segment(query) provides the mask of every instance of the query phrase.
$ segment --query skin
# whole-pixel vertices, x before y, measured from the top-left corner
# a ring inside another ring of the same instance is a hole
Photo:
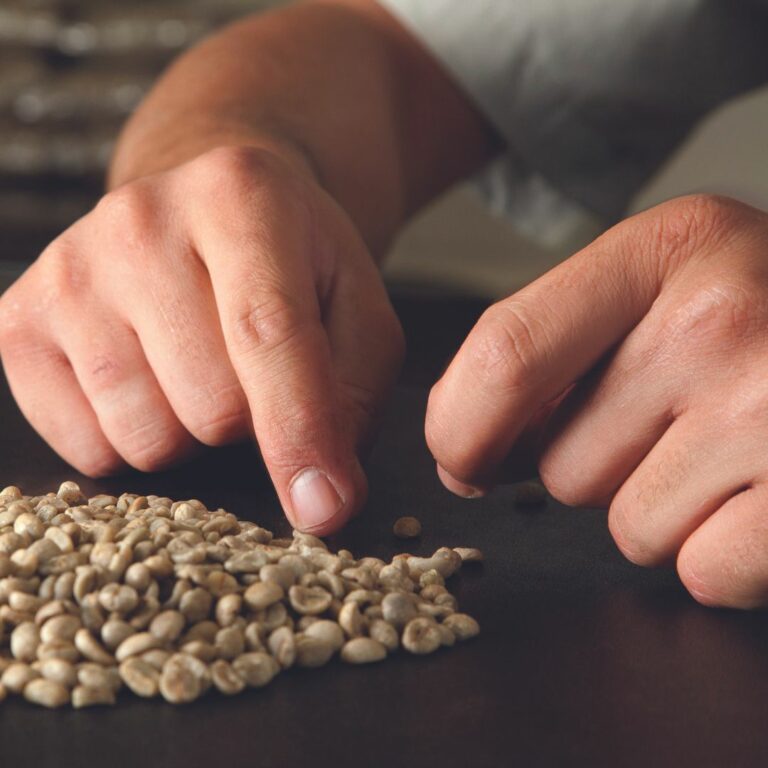
[[[111,190],[93,211],[57,239],[0,301],[0,353],[11,390],[28,421],[62,457],[88,476],[106,475],[129,465],[145,471],[157,471],[195,453],[202,445],[217,446],[254,436],[288,517],[295,526],[321,534],[340,528],[364,503],[367,484],[357,456],[368,442],[402,359],[403,338],[376,265],[400,224],[430,198],[489,159],[501,147],[494,134],[442,70],[390,16],[369,0],[320,0],[242,21],[205,42],[173,64],[123,131],[108,178]],[[448,127],[435,138],[435,122]]]
[[[359,461],[399,367],[404,341],[378,273],[377,262],[403,221],[446,187],[482,166],[503,148],[497,136],[421,45],[371,0],[313,0],[236,24],[192,50],[167,72],[125,129],[110,169],[110,191],[93,211],[57,239],[0,301],[0,353],[12,391],[29,422],[70,464],[93,476],[116,472],[127,464],[150,472],[178,462],[205,446],[255,438],[288,517],[295,526],[323,535],[341,527],[363,504],[367,487]],[[478,496],[534,463],[552,494],[569,504],[608,506],[610,531],[628,559],[649,566],[674,561],[690,594],[706,605],[753,607],[768,604],[768,543],[766,434],[768,285],[767,215],[730,200],[699,196],[675,200],[624,221],[563,264],[486,312],[430,395],[425,433],[445,486],[462,496]]]
[[[734,201],[704,195],[673,200],[622,222],[580,252],[516,294],[487,309],[430,395],[425,432],[444,484],[458,495],[478,497],[503,477],[505,460],[522,438],[536,455],[542,480],[555,497],[571,505],[609,507],[609,528],[619,548],[630,561],[647,566],[676,562],[679,575],[691,594],[702,604],[752,608],[768,602],[768,517],[766,513],[768,467],[762,447],[768,425],[766,416],[768,352],[765,329],[768,318],[768,263],[765,256],[768,215]]]

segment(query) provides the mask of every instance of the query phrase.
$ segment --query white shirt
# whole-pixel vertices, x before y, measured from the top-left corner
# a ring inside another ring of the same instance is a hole
[[[377,0],[392,13],[436,56],[507,141],[506,156],[477,180],[495,208],[513,216],[519,228],[543,243],[563,240],[586,214],[611,224],[622,216],[631,198],[702,117],[729,98],[768,82],[768,0]]]

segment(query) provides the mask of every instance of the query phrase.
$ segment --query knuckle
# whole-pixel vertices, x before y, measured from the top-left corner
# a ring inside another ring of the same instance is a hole
[[[43,251],[29,276],[33,281],[35,297],[40,297],[41,306],[49,307],[71,297],[79,295],[88,288],[89,281],[87,264],[75,238],[66,233],[57,239]]]
[[[215,148],[195,161],[194,174],[202,193],[197,204],[206,206],[206,211],[212,205],[227,222],[229,227],[249,239],[262,237],[278,222],[290,222],[291,229],[309,239],[317,238],[316,223],[318,216],[316,190],[290,168],[282,158],[267,150],[253,147],[235,146]]]
[[[94,354],[79,370],[84,390],[93,398],[100,399],[114,395],[119,396],[121,387],[125,382],[128,375],[116,356],[106,352]]]
[[[654,234],[659,252],[663,254],[672,255],[682,252],[686,253],[704,244],[716,242],[725,237],[736,220],[744,210],[744,206],[728,198],[716,195],[699,193],[681,197],[664,204],[660,207]]]
[[[148,237],[155,228],[158,210],[157,202],[148,191],[145,184],[134,182],[115,189],[101,198],[94,211],[95,216],[112,231],[117,233],[123,243],[129,247],[136,244],[139,239]]]
[[[28,319],[25,310],[25,302],[16,297],[16,293],[9,290],[0,299],[0,344],[4,347],[12,345],[17,341],[24,341]]]
[[[757,302],[747,289],[736,284],[722,281],[696,292],[682,308],[682,313],[686,319],[681,330],[685,334],[694,336],[741,337],[764,327],[764,318],[766,313],[763,308],[757,306]]]
[[[236,146],[224,146],[208,151],[197,160],[197,169],[200,173],[205,184],[216,193],[224,191],[241,196],[249,196],[262,185],[273,182],[282,175],[279,160],[273,153],[256,147]]]
[[[7,352],[12,348],[26,348],[29,344],[29,330],[33,329],[38,332],[47,326],[48,320],[70,306],[73,299],[88,289],[89,280],[87,267],[74,243],[65,233],[45,249],[36,262],[19,280],[0,297],[0,341]]]
[[[301,317],[301,313],[294,301],[277,290],[264,289],[260,292],[264,294],[262,300],[247,299],[240,302],[234,311],[231,325],[232,329],[232,341],[238,351],[250,350],[256,347],[272,348],[284,345],[300,332],[305,322]]]
[[[374,424],[378,419],[381,397],[381,393],[368,386],[352,381],[341,381],[340,386],[345,396],[345,402],[351,409],[351,417],[355,423],[361,426]]]
[[[295,471],[306,466],[316,466],[321,464],[319,455],[313,455],[334,436],[339,434],[336,422],[326,405],[310,401],[300,402],[292,401],[280,410],[280,414],[269,421],[268,434],[257,435],[263,458],[271,469],[291,474]]]
[[[506,392],[518,390],[530,386],[534,377],[538,375],[538,363],[542,356],[532,320],[520,304],[505,302],[492,307],[485,312],[470,335],[468,352],[470,364],[483,385]]]
[[[752,338],[763,330],[768,309],[754,291],[733,281],[722,279],[692,291],[674,310],[665,323],[661,344],[682,346],[687,349],[711,349],[722,353],[723,343],[738,340],[741,344],[745,338]]]
[[[142,225],[153,218],[153,212],[152,203],[143,186],[134,182],[113,190],[102,197],[97,204],[95,210],[102,219],[123,226],[135,223]]]

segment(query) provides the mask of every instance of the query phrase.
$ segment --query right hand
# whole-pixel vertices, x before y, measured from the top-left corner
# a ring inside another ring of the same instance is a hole
[[[323,535],[339,528],[363,503],[367,485],[356,454],[373,429],[376,415],[398,372],[403,350],[402,333],[375,264],[349,218],[313,179],[271,152],[250,148],[219,148],[168,172],[134,181],[106,195],[95,209],[58,238],[0,300],[0,353],[12,392],[28,421],[63,458],[88,476],[107,475],[127,464],[144,471],[160,470],[193,454],[200,443],[216,447],[254,435],[287,515],[294,526]]]

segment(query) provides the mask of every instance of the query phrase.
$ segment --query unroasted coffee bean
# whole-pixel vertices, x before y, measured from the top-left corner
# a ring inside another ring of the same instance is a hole
[[[483,552],[477,548],[457,547],[453,550],[460,556],[463,563],[472,562],[482,562],[484,558]]]
[[[295,663],[300,667],[313,668],[325,665],[331,658],[334,652],[334,647],[327,641],[319,638],[306,635],[300,635],[296,637],[296,659]]]
[[[125,639],[116,650],[115,657],[119,663],[133,656],[139,655],[158,646],[160,642],[156,636],[149,632],[144,632],[132,635]]]
[[[258,652],[250,652],[241,655],[232,662],[232,668],[244,681],[250,687],[262,687],[268,684],[279,671],[279,665],[269,654]]]
[[[384,597],[381,604],[383,619],[399,629],[406,625],[409,621],[417,616],[418,611],[412,599],[407,594],[399,592],[392,592]]]
[[[40,662],[39,671],[44,678],[58,683],[68,688],[74,687],[77,681],[77,673],[74,665],[64,659],[53,658]]]
[[[206,686],[207,669],[203,663],[191,656],[179,653],[171,657],[167,662],[160,676],[159,687],[160,693],[168,702],[176,704],[190,703],[201,695]]]
[[[41,674],[25,663],[19,662],[12,664],[6,668],[1,677],[0,682],[9,693],[21,694],[28,683],[33,680],[40,677]]]
[[[292,666],[296,657],[296,647],[294,633],[289,627],[280,627],[271,633],[267,645],[270,652],[275,659],[282,668],[286,669]]]
[[[152,634],[162,642],[171,642],[176,640],[180,635],[183,630],[185,623],[185,617],[179,611],[171,610],[161,612],[155,616],[150,625],[149,630]]]
[[[364,630],[365,621],[362,616],[356,603],[351,602],[344,604],[339,613],[338,618],[338,623],[349,638],[360,636]]]
[[[297,613],[304,615],[317,615],[326,611],[329,607],[333,598],[331,594],[321,587],[311,587],[294,585],[289,589],[289,598],[291,605]]]
[[[160,681],[160,671],[142,659],[134,657],[126,660],[119,667],[120,679],[137,695],[146,698],[152,698],[158,694]],[[178,684],[172,680],[169,684],[173,687]]]
[[[114,705],[116,699],[114,690],[108,687],[98,688],[83,686],[81,685],[74,688],[71,695],[71,700],[73,708],[78,709],[96,706],[110,706]]]
[[[37,650],[41,642],[39,630],[36,624],[28,621],[20,624],[15,628],[10,638],[10,647],[12,655],[18,660],[29,662],[34,661],[37,657]]]
[[[356,558],[346,549],[333,554],[317,536],[298,532],[277,540],[267,530],[220,510],[210,511],[198,500],[175,502],[165,497],[99,494],[87,500],[75,483],[64,483],[57,494],[28,498],[11,486],[0,492],[0,698],[16,694],[42,706],[56,707],[71,702],[74,708],[113,704],[122,686],[145,698],[161,695],[170,703],[187,703],[205,694],[212,685],[227,696],[268,684],[283,668],[324,666],[338,652],[347,663],[362,664],[380,661],[402,644],[409,652],[423,654],[476,635],[478,623],[461,612],[444,583],[464,562],[479,561],[483,554],[472,548],[440,548],[430,556],[397,555],[389,562],[377,557]],[[403,530],[417,531],[413,520],[398,523]]]
[[[466,614],[458,613],[454,613],[444,619],[443,623],[454,635],[459,640],[467,640],[479,634],[479,626],[477,621]]]
[[[515,505],[525,507],[541,506],[545,504],[547,499],[547,493],[546,489],[541,483],[534,481],[528,481],[519,483],[515,486],[513,500]]]
[[[358,637],[347,641],[341,650],[341,657],[343,661],[354,664],[365,664],[383,660],[387,656],[387,651],[384,645],[378,641],[370,637]]]
[[[388,622],[382,619],[373,620],[369,628],[369,633],[370,637],[378,641],[390,652],[394,652],[399,646],[399,637],[396,628]]]
[[[277,584],[273,582],[259,582],[248,587],[245,591],[243,598],[247,606],[253,610],[262,610],[267,608],[281,600],[284,595],[283,589]]]
[[[211,665],[211,675],[213,683],[220,692],[226,695],[235,695],[243,691],[246,686],[245,680],[235,671],[230,663],[224,660],[218,660]]]
[[[338,623],[330,620],[317,620],[304,630],[304,635],[321,640],[328,644],[334,652],[339,651],[345,643],[345,639],[344,632]]]
[[[24,698],[29,702],[49,708],[58,708],[70,702],[70,694],[66,687],[56,682],[42,678],[38,678],[29,682],[23,689]]]
[[[88,688],[109,688],[114,691],[120,688],[120,678],[115,676],[116,667],[106,667],[96,663],[85,663],[79,665],[77,671],[77,679],[79,684]]]
[[[101,637],[104,644],[109,650],[114,650],[128,637],[135,634],[136,630],[127,623],[119,619],[111,619],[102,626],[101,633]]]
[[[243,630],[238,626],[225,627],[218,631],[214,640],[213,646],[216,656],[222,659],[226,659],[231,660],[243,653],[245,649],[246,642]]]
[[[403,647],[411,653],[421,655],[431,653],[436,650],[441,646],[441,635],[436,623],[428,618],[420,617],[412,620],[407,624],[403,633],[402,640]]]
[[[393,532],[396,537],[403,539],[415,538],[421,535],[422,529],[420,521],[416,517],[405,516],[397,519],[393,527]]]

